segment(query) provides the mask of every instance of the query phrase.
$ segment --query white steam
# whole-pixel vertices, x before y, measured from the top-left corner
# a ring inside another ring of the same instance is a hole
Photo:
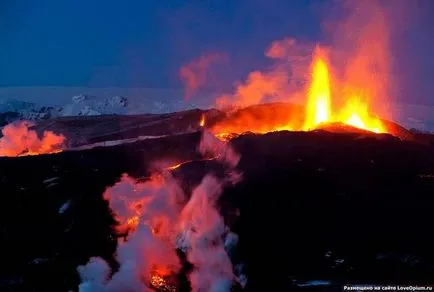
[[[193,191],[188,203],[182,202],[186,197],[175,180],[168,171],[161,171],[155,174],[147,182],[138,182],[124,174],[119,183],[106,190],[104,197],[109,203],[111,209],[119,223],[118,232],[127,236],[119,240],[116,257],[121,267],[110,277],[111,271],[108,264],[102,258],[91,258],[87,264],[77,268],[82,281],[79,287],[80,292],[91,291],[152,291],[157,288],[152,275],[160,275],[164,285],[173,285],[166,281],[167,277],[180,271],[181,265],[175,249],[180,249],[187,254],[187,260],[195,267],[188,276],[193,291],[230,291],[233,281],[240,278],[234,275],[234,270],[228,253],[236,246],[239,237],[230,231],[217,209],[217,203],[225,185],[238,182],[242,177],[235,169],[240,157],[228,144],[222,142],[207,132],[204,132],[198,149],[203,155],[210,154],[218,157],[219,160],[231,169],[225,178],[219,179],[208,173]],[[245,278],[241,284],[245,284]]]

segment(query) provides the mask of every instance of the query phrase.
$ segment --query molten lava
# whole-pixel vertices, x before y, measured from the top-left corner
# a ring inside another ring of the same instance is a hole
[[[361,129],[377,133],[387,132],[380,119],[371,116],[369,112],[369,107],[367,103],[362,102],[361,98],[354,96],[350,96],[342,109],[336,113],[331,111],[331,90],[330,92],[331,82],[329,76],[329,67],[323,54],[319,48],[313,62],[313,68],[312,79],[309,91],[304,130],[308,130],[313,129],[322,124],[333,122],[338,122],[352,126]]]
[[[320,124],[329,122],[331,118],[331,103],[330,82],[328,66],[324,57],[320,56],[321,53],[318,53],[313,63],[312,70],[312,80],[308,95],[308,101],[306,109],[306,115],[304,129],[309,130]]]
[[[380,119],[371,116],[369,113],[367,104],[360,101],[360,99],[356,97],[351,97],[348,101],[341,114],[341,118],[344,122],[344,123],[352,126],[358,128],[370,131],[377,133],[382,133],[387,132],[383,124]]]
[[[151,273],[149,281],[151,287],[158,291],[163,291],[172,292],[177,291],[177,290],[176,286],[169,283],[166,279],[170,274],[172,272],[168,270],[163,268],[155,268]]]
[[[204,113],[203,115],[202,113],[201,118],[199,123],[200,127],[204,127],[206,122],[205,117]]]
[[[331,66],[324,50],[317,46],[311,64],[311,77],[305,95],[306,104],[303,111],[296,107],[291,108],[281,105],[271,106],[267,109],[258,105],[243,109],[231,114],[224,120],[213,126],[211,130],[215,135],[223,140],[231,139],[234,134],[241,134],[246,132],[263,133],[286,130],[295,131],[307,131],[321,128],[330,124],[344,124],[356,128],[376,133],[384,133],[389,132],[381,120],[371,115],[369,111],[369,100],[372,100],[371,96],[367,96],[369,91],[350,81],[335,80],[331,73]],[[342,107],[336,101],[341,101]],[[345,91],[340,88],[351,89]]]

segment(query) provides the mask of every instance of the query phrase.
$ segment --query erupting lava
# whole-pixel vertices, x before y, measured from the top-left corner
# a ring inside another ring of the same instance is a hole
[[[375,133],[384,133],[397,134],[391,124],[370,114],[375,113],[387,119],[391,118],[389,108],[391,85],[391,54],[390,36],[386,13],[379,1],[337,1],[342,3],[343,12],[341,21],[326,21],[324,35],[326,46],[298,40],[290,37],[274,41],[264,54],[273,64],[262,71],[256,70],[249,73],[244,81],[237,84],[232,94],[224,94],[217,98],[216,107],[223,109],[229,109],[224,119],[211,126],[211,131],[217,136],[226,138],[232,134],[241,134],[246,132],[263,133],[285,130],[296,131],[306,131],[320,129],[355,131],[359,129]],[[267,102],[272,102],[265,106],[260,106]]]
[[[200,127],[204,127],[206,122],[205,117],[204,113],[203,115],[202,113],[201,118],[199,123]]]
[[[348,101],[346,106],[341,114],[342,119],[344,120],[346,124],[353,126],[357,128],[368,130],[377,133],[382,133],[387,132],[382,122],[377,118],[370,116],[368,110],[367,104],[363,104],[358,97],[353,97]]]
[[[380,119],[373,117],[369,114],[369,107],[367,103],[362,102],[362,99],[357,96],[350,96],[342,109],[336,113],[332,112],[331,95],[331,85],[328,62],[320,48],[317,48],[312,68],[312,80],[309,90],[305,121],[304,130],[310,130],[315,128],[322,124],[331,123],[343,123],[361,129],[377,133],[387,132]]]
[[[262,134],[269,132],[286,130],[293,131],[309,131],[332,124],[341,124],[376,133],[388,133],[387,129],[380,119],[370,115],[369,101],[371,97],[368,90],[361,88],[360,84],[354,85],[352,80],[340,80],[331,74],[331,66],[328,60],[326,52],[321,47],[317,46],[314,52],[311,67],[310,81],[305,91],[305,107],[301,109],[291,110],[289,106],[277,104],[268,108],[255,106],[231,114],[223,121],[213,126],[211,130],[215,135],[223,140],[229,139],[236,134],[251,132]],[[203,119],[199,125],[204,125]]]
[[[306,115],[304,128],[307,130],[313,129],[316,125],[328,122],[330,121],[331,113],[330,80],[329,76],[329,72],[326,60],[322,56],[317,56],[314,61],[313,65],[312,80],[311,85],[309,89],[307,109],[306,110]]]

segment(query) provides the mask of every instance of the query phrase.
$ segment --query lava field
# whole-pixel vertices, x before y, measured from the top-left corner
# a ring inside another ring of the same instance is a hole
[[[360,133],[334,133],[323,130],[309,132],[281,132],[240,135],[229,142],[241,156],[237,169],[242,173],[243,179],[238,184],[225,188],[219,202],[220,211],[230,229],[239,235],[239,243],[235,251],[235,260],[244,263],[248,281],[244,291],[279,291],[312,289],[301,283],[316,280],[328,281],[330,285],[323,288],[332,290],[344,283],[412,284],[430,284],[434,270],[433,236],[430,223],[434,206],[434,158],[432,145],[401,140],[392,136]],[[220,175],[225,169],[213,160],[202,160],[196,150],[201,137],[201,132],[177,135],[79,151],[69,151],[53,154],[0,159],[2,266],[0,276],[1,291],[76,291],[80,281],[76,267],[85,264],[92,256],[100,256],[115,267],[116,235],[113,228],[116,224],[102,195],[106,188],[115,184],[124,172],[135,178],[147,179],[151,172],[153,163],[160,161],[187,162],[173,170],[174,177],[181,182],[186,194],[190,193],[206,173],[211,172]],[[189,290],[185,280],[185,275],[179,275],[179,290]]]

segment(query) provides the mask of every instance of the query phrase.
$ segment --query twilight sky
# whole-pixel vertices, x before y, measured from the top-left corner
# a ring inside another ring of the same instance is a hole
[[[111,87],[142,87],[181,88],[178,72],[181,66],[204,53],[217,52],[226,54],[229,58],[221,78],[223,88],[243,79],[251,70],[264,68],[269,64],[263,52],[272,41],[290,36],[304,41],[321,42],[324,37],[322,25],[325,18],[331,21],[340,14],[333,10],[336,0],[224,0],[220,1],[202,0],[127,0],[123,1],[107,0],[103,1],[87,0],[0,0],[0,87],[43,86]],[[390,53],[394,62],[391,79],[399,86],[395,98],[408,102],[434,104],[434,19],[430,16],[434,10],[434,0],[381,0],[391,22],[392,38],[392,49]]]

